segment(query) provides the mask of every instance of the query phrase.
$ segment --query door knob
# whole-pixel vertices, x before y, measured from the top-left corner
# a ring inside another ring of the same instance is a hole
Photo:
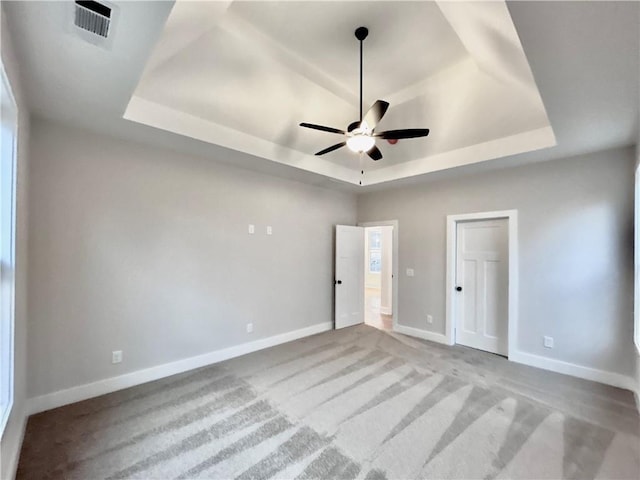
[[[333,283],[335,284],[339,284],[338,285],[342,284],[342,281],[341,280],[337,280]]]
[[[458,292],[462,291],[462,287],[460,286],[456,286],[455,290],[456,288],[456,292],[457,290]]]

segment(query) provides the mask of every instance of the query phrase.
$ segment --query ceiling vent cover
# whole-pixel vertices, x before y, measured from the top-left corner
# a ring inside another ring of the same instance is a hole
[[[95,1],[75,1],[75,25],[80,28],[87,31],[104,38],[108,38],[112,9],[102,4]]]

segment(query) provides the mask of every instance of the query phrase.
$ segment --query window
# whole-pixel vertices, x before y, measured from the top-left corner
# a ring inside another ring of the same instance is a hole
[[[0,436],[3,432],[13,403],[14,324],[15,233],[15,177],[17,134],[17,109],[4,68],[0,63],[0,86],[1,90],[0,101],[0,233],[0,415]]]
[[[368,254],[369,273],[381,273],[381,230],[368,230]]]

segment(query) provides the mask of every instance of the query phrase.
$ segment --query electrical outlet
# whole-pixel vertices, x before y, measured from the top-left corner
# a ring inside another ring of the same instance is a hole
[[[121,363],[123,358],[123,352],[121,351],[112,351],[112,364],[114,364]]]
[[[543,344],[545,348],[553,348],[554,346],[554,341],[553,337],[545,336],[543,338]]]
[[[427,315],[427,323],[429,324],[433,324],[433,316],[431,315]]]
[[[252,333],[253,331],[253,323],[249,323],[246,325],[246,329],[247,333]]]
[[[255,232],[255,225],[251,224],[249,224],[248,227],[248,233],[250,234],[254,234]]]
[[[410,268],[407,268],[406,271],[406,275],[409,277],[413,277],[415,272],[414,273],[414,269]]]
[[[272,227],[273,226],[267,226],[266,229],[266,234],[268,235],[272,235],[273,232]]]

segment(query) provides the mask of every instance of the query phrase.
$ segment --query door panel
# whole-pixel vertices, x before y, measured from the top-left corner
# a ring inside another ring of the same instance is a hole
[[[462,267],[463,269],[463,276],[462,276],[465,287],[463,294],[467,299],[467,301],[463,303],[464,312],[462,325],[465,332],[473,334],[478,332],[476,308],[477,302],[476,295],[477,291],[476,287],[477,271],[477,264],[476,260],[472,260],[464,259]]]
[[[456,343],[504,355],[508,352],[508,219],[459,222],[456,228],[456,285],[463,288],[460,292],[456,291],[455,309]]]
[[[499,312],[500,299],[502,295],[500,281],[500,266],[499,262],[493,261],[487,261],[485,265],[485,334],[489,337],[497,338],[501,335],[500,328],[501,315],[506,312]]]
[[[364,227],[359,227],[337,225],[336,229],[335,288],[335,328],[337,329],[355,325],[364,322]]]

